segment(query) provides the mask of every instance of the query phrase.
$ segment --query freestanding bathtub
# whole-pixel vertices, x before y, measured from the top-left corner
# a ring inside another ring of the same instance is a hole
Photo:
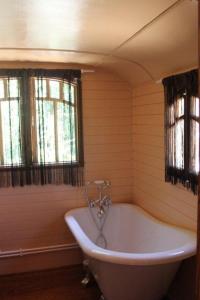
[[[99,233],[90,212],[89,208],[82,208],[71,210],[65,214],[65,220],[81,248],[89,261],[89,267],[93,274],[106,300],[161,300],[165,294],[182,260],[195,254],[196,250],[196,233],[169,225],[159,221],[137,206],[129,204],[113,204],[110,208],[108,214],[103,230],[103,237],[106,241],[106,248],[103,248],[95,242],[101,243],[101,239],[99,239]]]

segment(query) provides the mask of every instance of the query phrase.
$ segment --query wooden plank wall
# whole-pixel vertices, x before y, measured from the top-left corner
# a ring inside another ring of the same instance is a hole
[[[133,130],[132,134],[133,142],[133,170],[132,174],[133,178],[133,202],[138,204],[155,216],[162,220],[191,229],[196,230],[197,208],[197,197],[192,194],[192,192],[186,190],[181,185],[177,186],[164,182],[164,96],[162,84],[152,83],[154,84],[148,84],[138,87],[133,90]]]
[[[132,139],[131,135],[132,121],[132,92],[127,83],[122,81],[116,76],[110,73],[102,71],[97,71],[94,73],[83,74],[83,110],[85,169],[85,180],[104,179],[112,180],[112,198],[114,202],[131,202],[132,192],[131,166],[132,148]],[[64,222],[63,217],[65,212],[72,208],[83,206],[86,204],[83,195],[83,189],[64,186],[55,186],[50,186],[39,187],[33,186],[21,188],[5,188],[0,190],[0,250],[15,250],[21,248],[28,248],[60,244],[70,243],[74,241]],[[12,272],[12,265],[6,264],[3,272]]]
[[[164,147],[163,134],[164,104],[162,84],[144,85],[133,90],[126,83],[113,74],[98,69],[96,73],[83,74],[83,98],[85,173],[85,180],[104,179],[112,180],[112,198],[114,202],[136,202],[152,214],[165,221],[193,229],[196,227],[197,197],[180,186],[174,186],[164,182]],[[4,251],[60,244],[67,244],[74,241],[63,220],[64,213],[72,208],[84,206],[85,202],[82,188],[74,188],[66,186],[48,186],[42,187],[30,186],[32,187],[0,189],[0,250]],[[39,269],[40,256],[39,258],[5,260],[1,259],[0,264],[0,273],[10,273],[35,269]],[[74,257],[70,250],[69,256],[65,253],[54,255],[41,255],[44,262],[43,267],[56,267],[80,261],[76,250]],[[47,65],[32,65],[27,63],[22,67],[47,67]],[[14,66],[19,68],[19,63]],[[55,65],[57,69],[61,65]]]

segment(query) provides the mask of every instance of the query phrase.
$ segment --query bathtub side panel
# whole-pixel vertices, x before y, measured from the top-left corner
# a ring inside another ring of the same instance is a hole
[[[120,299],[129,300],[160,300],[167,292],[168,288],[176,273],[180,264],[180,262],[173,263],[169,264],[148,266],[130,266],[107,263],[93,259],[89,259],[89,266],[103,294],[107,300],[122,300]]]

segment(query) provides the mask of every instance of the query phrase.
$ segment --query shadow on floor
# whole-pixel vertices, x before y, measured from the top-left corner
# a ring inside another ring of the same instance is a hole
[[[87,288],[82,287],[81,283],[80,283],[83,276],[82,266],[74,266],[70,267],[45,271],[36,272],[4,276],[0,276],[0,299],[3,300],[70,300],[98,300],[100,296],[100,292],[98,288],[95,284]]]

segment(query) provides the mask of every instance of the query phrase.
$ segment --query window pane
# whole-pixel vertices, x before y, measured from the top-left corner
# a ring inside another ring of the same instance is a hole
[[[50,92],[50,98],[54,98],[59,99],[60,97],[60,82],[55,80],[49,80]]]
[[[174,145],[175,129],[174,131],[175,126],[168,128],[168,150],[169,148],[168,155],[168,162],[169,166],[174,167],[175,165],[175,156]]]
[[[16,79],[9,79],[11,80],[7,80],[8,90],[8,97],[15,98],[19,97],[20,96],[19,93],[19,85],[18,87],[19,81]]]
[[[55,162],[55,146],[54,125],[54,108],[53,103],[49,101],[45,101],[37,100],[36,107],[36,112],[37,132],[37,136],[38,162],[49,163]]]
[[[75,98],[75,89],[74,85],[71,84],[70,86],[68,83],[64,83],[64,100],[71,102],[73,104],[74,104]]]
[[[0,80],[0,98],[4,98],[4,84],[3,80]]]
[[[62,103],[58,103],[57,106],[57,119],[58,141],[58,157],[60,162],[63,161],[69,162],[72,161],[77,161],[76,152],[76,139],[75,118],[75,114],[74,107]]]
[[[77,147],[76,118],[76,108],[75,108],[62,100],[70,101],[70,98],[74,104],[75,98],[74,94],[76,86],[69,85],[67,82],[63,82],[55,79],[46,78],[47,97],[50,96],[48,99],[43,100],[43,107],[42,105],[42,101],[36,99],[36,126],[37,152],[36,156],[38,162],[48,163],[63,162],[77,162]],[[64,90],[61,93],[61,87]],[[64,96],[65,99],[60,98]]]
[[[171,125],[175,122],[174,109],[174,104],[173,104],[169,106],[168,110],[169,118],[168,119],[169,125]]]
[[[35,97],[40,98],[46,98],[47,96],[47,88],[46,81],[45,79],[41,80],[39,80],[35,79]]]
[[[181,120],[177,122],[175,126],[175,166],[179,169],[183,169],[184,167],[184,120]]]
[[[197,121],[191,120],[190,125],[190,171],[194,173],[198,173],[199,171],[199,124]]]
[[[20,112],[18,102],[17,100],[16,100],[9,101],[5,101],[1,102],[1,106],[2,128],[2,132],[3,150],[4,164],[8,165],[21,163],[20,137]]]
[[[180,117],[184,115],[184,98],[179,98],[176,102],[176,117]]]
[[[191,104],[190,109],[192,117],[193,116],[199,117],[199,98],[197,97],[192,97],[191,100]]]

